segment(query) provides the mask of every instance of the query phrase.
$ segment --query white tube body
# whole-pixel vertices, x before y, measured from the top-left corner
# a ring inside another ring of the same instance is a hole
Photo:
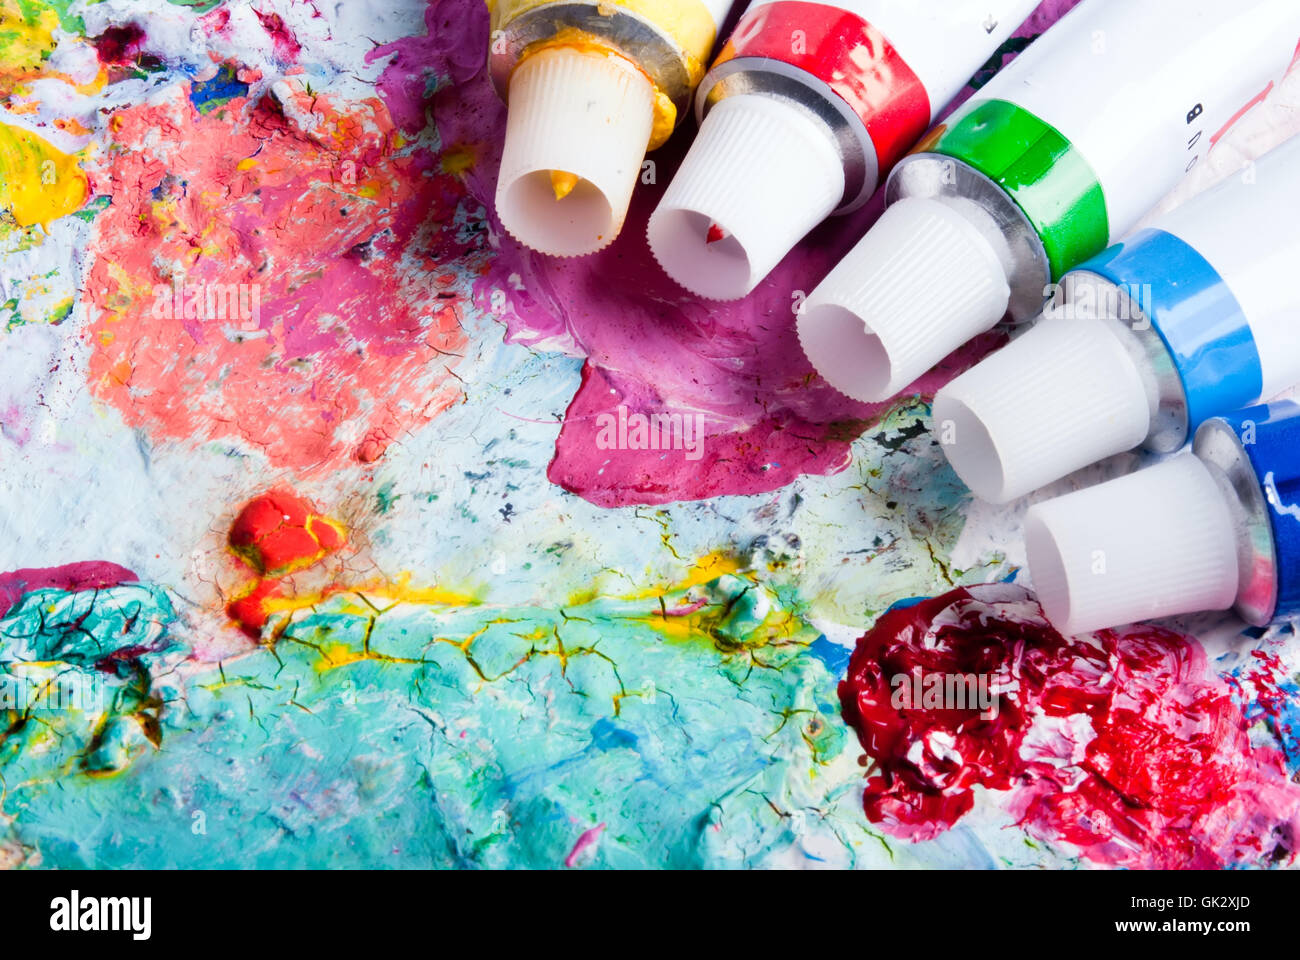
[[[1203,256],[1229,288],[1246,316],[1258,349],[1264,387],[1259,399],[1268,399],[1300,383],[1300,285],[1295,278],[1300,265],[1300,136],[1277,148],[1226,181],[1154,221],[1151,226],[1177,236]]]
[[[1142,0],[1138,2],[1104,2],[1093,0],[1076,7],[979,92],[978,100],[1001,99],[1016,103],[1056,129],[1084,155],[1105,193],[1112,242],[1122,236],[1198,162],[1233,122],[1269,91],[1295,61],[1300,40],[1300,3],[1295,0]],[[1133,74],[1156,65],[1158,82],[1145,82],[1137,93]]]
[[[708,10],[713,20],[716,29],[720,29],[732,5],[732,0],[700,0],[701,4]]]

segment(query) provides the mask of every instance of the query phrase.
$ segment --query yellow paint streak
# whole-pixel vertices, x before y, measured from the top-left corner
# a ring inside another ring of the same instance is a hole
[[[101,91],[108,82],[107,68],[99,64],[95,77],[88,82],[81,82],[69,74],[49,68],[49,58],[58,43],[55,33],[61,25],[53,7],[21,3],[16,0],[0,0],[0,99],[18,96],[29,96],[32,91],[31,82],[40,79],[56,79],[65,83],[79,94],[92,95]],[[7,107],[13,113],[35,111],[36,104],[11,103]]]
[[[57,14],[52,8],[40,8],[25,17],[17,0],[0,0],[0,49],[3,53],[3,69],[6,73],[10,71],[37,71],[55,46],[54,31],[60,26]]]
[[[263,602],[263,608],[268,614],[293,612],[309,609],[346,594],[354,599],[342,601],[348,609],[341,611],[363,616],[370,615],[401,603],[458,607],[477,605],[481,601],[472,595],[437,587],[414,587],[410,586],[411,574],[406,571],[395,581],[376,580],[354,584],[330,586],[322,590],[281,597],[268,597]]]

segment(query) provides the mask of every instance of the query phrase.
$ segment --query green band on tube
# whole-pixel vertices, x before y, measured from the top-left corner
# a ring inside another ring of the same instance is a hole
[[[1020,207],[1041,238],[1048,257],[1053,282],[1080,263],[1105,249],[1109,242],[1109,222],[1103,190],[1093,170],[1081,153],[1058,131],[1029,112],[1006,100],[987,100],[959,113],[917,150],[949,156],[965,162],[1001,186]]]

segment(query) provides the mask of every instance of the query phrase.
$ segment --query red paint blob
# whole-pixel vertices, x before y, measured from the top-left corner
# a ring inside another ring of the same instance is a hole
[[[308,500],[286,491],[273,491],[256,498],[244,507],[232,525],[228,538],[231,548],[262,576],[279,577],[317,562],[344,545],[346,538],[340,524],[321,514]]]
[[[974,787],[1010,792],[1009,809],[1028,833],[1048,842],[1069,842],[1090,860],[1117,866],[1212,868],[1234,863],[1269,863],[1293,858],[1300,810],[1300,789],[1288,780],[1279,750],[1251,745],[1247,722],[1230,684],[1209,670],[1198,642],[1153,625],[1066,638],[1047,624],[1032,597],[1018,587],[995,586],[964,589],[885,613],[859,641],[839,690],[844,715],[874,763],[863,791],[867,818],[895,835],[915,840],[931,839],[954,825],[974,804]],[[985,677],[992,691],[1001,691],[997,711],[916,702],[899,691],[923,690],[926,677]]]
[[[282,595],[281,588],[281,581],[272,579],[256,580],[247,593],[228,604],[226,608],[227,615],[240,629],[246,635],[255,640],[260,639],[262,630],[269,618],[269,612],[266,608],[265,601]]]

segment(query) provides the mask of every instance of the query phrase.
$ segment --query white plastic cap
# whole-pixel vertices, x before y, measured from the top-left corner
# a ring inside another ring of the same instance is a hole
[[[843,165],[829,128],[792,102],[757,94],[743,94],[723,99],[709,111],[687,156],[649,222],[647,239],[654,256],[672,278],[696,295],[719,300],[734,300],[748,295],[804,235],[834,211],[842,199],[845,182]]]
[[[1093,463],[1141,444],[1150,432],[1155,396],[1154,377],[1144,373],[1121,339],[1126,333],[1108,321],[1049,314],[1023,335],[949,383],[936,394],[933,406],[934,430],[952,467],[969,488],[984,500],[1003,504]]]
[[[507,128],[496,197],[497,211],[505,228],[521,242],[548,255],[578,256],[595,252],[612,242],[621,230],[652,131],[655,93],[650,80],[630,62],[613,53],[556,46],[527,57],[515,69],[510,81]]]
[[[805,352],[820,374],[834,387],[856,400],[875,402],[888,399],[966,341],[994,326],[1007,311],[1010,295],[1006,272],[995,246],[1002,238],[986,234],[978,224],[985,215],[968,202],[970,213],[938,200],[906,197],[890,206],[869,232],[809,296],[798,319],[798,333]],[[995,231],[990,217],[987,229]]]
[[[1239,585],[1236,528],[1228,496],[1202,460],[1185,453],[1154,467],[1030,507],[1025,522],[1027,561],[1035,590],[1049,620],[1063,633],[1076,634],[1148,619],[1198,611],[1224,610],[1233,606]]]

